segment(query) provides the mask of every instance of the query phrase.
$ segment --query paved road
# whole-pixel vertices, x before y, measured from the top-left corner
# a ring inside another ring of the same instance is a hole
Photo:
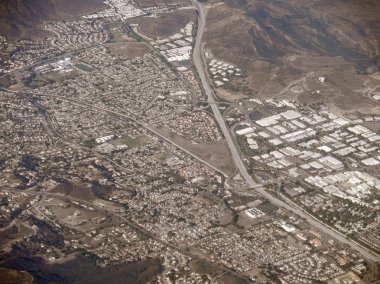
[[[243,274],[222,264],[212,262],[207,259],[195,254],[191,253],[190,251],[186,250],[186,246],[182,247],[176,245],[163,240],[157,235],[146,229],[132,220],[106,207],[96,205],[92,202],[70,196],[66,196],[60,194],[44,192],[40,192],[32,190],[27,190],[25,191],[19,190],[20,194],[21,193],[32,195],[40,196],[44,199],[47,197],[51,197],[60,199],[64,199],[77,202],[89,206],[93,207],[96,211],[105,213],[113,216],[121,220],[133,229],[149,237],[162,245],[172,249],[183,255],[190,257],[190,258],[205,262],[218,267],[225,274],[229,273],[239,278],[244,280],[249,281],[246,275]],[[40,203],[42,201],[38,201],[35,205]]]
[[[117,112],[110,109],[105,108],[96,106],[92,104],[92,102],[81,100],[75,99],[77,100],[66,98],[61,96],[55,95],[35,94],[31,93],[19,92],[0,87],[0,90],[7,92],[14,93],[14,94],[24,96],[22,97],[29,96],[44,97],[44,96],[52,98],[53,97],[66,102],[82,107],[89,109],[94,109],[104,113],[112,114],[121,118],[127,119],[139,125],[151,133],[172,145],[183,152],[217,172],[221,174],[227,178],[227,175],[223,172],[208,162],[204,160],[178,144],[169,139],[147,124],[138,120],[130,115],[127,115],[124,113]],[[63,140],[69,141],[63,137],[56,132],[54,133]]]
[[[273,196],[264,189],[261,185],[254,181],[247,171],[246,167],[241,158],[238,150],[225,123],[218,107],[215,101],[214,91],[210,85],[204,68],[202,57],[202,39],[205,27],[206,18],[208,9],[205,5],[193,0],[190,1],[198,8],[199,17],[198,22],[198,28],[196,40],[193,57],[194,63],[210,105],[214,114],[216,120],[224,136],[230,150],[234,163],[240,174],[247,184],[278,207],[282,207],[304,218],[313,226],[319,230],[331,236],[337,240],[350,246],[359,252],[368,259],[374,261],[380,261],[380,256],[370,251],[358,243],[346,238],[344,235],[332,228],[327,226],[306,212],[295,203],[291,203],[289,204]]]

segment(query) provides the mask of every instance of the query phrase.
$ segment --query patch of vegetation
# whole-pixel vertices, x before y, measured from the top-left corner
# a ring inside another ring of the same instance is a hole
[[[8,198],[6,196],[2,196],[0,199],[0,206],[7,206],[9,203]]]
[[[110,29],[114,29],[120,27],[121,22],[119,21],[110,21],[106,23],[106,28]]]
[[[30,171],[35,171],[38,165],[38,163],[40,159],[36,157],[27,154],[23,156],[20,162],[20,166],[24,167],[25,168]]]
[[[96,146],[97,143],[96,143],[95,139],[89,139],[91,140],[87,140],[83,142],[83,145],[86,147],[92,148],[92,147]]]
[[[46,245],[53,246],[57,248],[63,248],[64,244],[64,239],[60,232],[50,224],[49,223],[34,216],[30,216],[29,219],[30,224],[37,225],[39,234],[34,235],[30,238],[31,242],[42,243]]]
[[[142,136],[130,137],[123,138],[117,142],[119,142],[121,144],[127,145],[129,148],[133,148],[145,145],[147,144],[147,139],[146,137],[141,135]]]
[[[61,74],[62,73],[50,72],[40,76],[42,76],[42,77],[47,79],[47,80],[59,83],[61,83],[67,80],[76,78],[79,74],[77,72],[73,71],[72,72]]]
[[[86,72],[90,72],[94,70],[89,66],[84,64],[78,63],[80,64],[76,64],[75,67],[81,70]]]
[[[171,153],[165,152],[161,152],[163,153],[159,153],[156,157],[160,162],[164,162],[173,155],[169,154]]]
[[[10,218],[11,216],[11,220],[16,219],[23,211],[23,209],[22,208],[18,208],[16,209],[12,212]]]
[[[104,92],[108,90],[109,90],[109,86],[111,86],[111,83],[109,82],[103,82],[103,83],[96,85],[95,86],[100,90]]]
[[[24,83],[27,86],[31,88],[37,88],[50,84],[57,82],[57,83],[61,83],[67,80],[76,78],[79,74],[77,72],[73,71],[71,72],[62,74],[57,72],[51,72],[43,74],[34,74],[27,79]]]

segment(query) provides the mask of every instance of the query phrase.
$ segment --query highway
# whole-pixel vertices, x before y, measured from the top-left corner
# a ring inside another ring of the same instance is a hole
[[[263,186],[254,181],[249,174],[232,137],[228,129],[217,105],[215,101],[215,95],[212,87],[210,86],[203,63],[202,40],[206,22],[206,18],[208,10],[207,6],[194,0],[189,0],[198,8],[198,28],[194,50],[193,56],[193,60],[204,90],[207,96],[208,102],[213,112],[218,125],[224,136],[227,144],[232,156],[235,165],[243,179],[245,180],[249,187],[256,190],[260,194],[266,198],[275,205],[286,209],[305,219],[310,225],[327,234],[344,244],[348,245],[359,252],[366,258],[373,261],[380,261],[380,256],[354,241],[346,238],[344,235],[333,228],[322,223],[317,219],[306,212],[296,204],[292,202],[287,203],[273,196],[264,189]]]
[[[232,156],[234,163],[236,167],[239,171],[241,176],[246,180],[251,187],[256,187],[260,185],[254,181],[249,174],[241,157],[229,132],[215,100],[214,93],[212,87],[209,85],[205,70],[204,71],[202,56],[202,38],[204,30],[207,11],[204,6],[195,1],[192,0],[192,3],[198,7],[199,16],[198,25],[198,29],[193,55],[193,60],[199,76],[201,80],[203,88],[207,96],[209,104],[214,114],[216,120],[222,132]]]

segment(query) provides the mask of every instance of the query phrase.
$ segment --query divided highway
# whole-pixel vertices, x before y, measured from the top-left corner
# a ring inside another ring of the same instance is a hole
[[[198,28],[194,50],[193,56],[193,60],[204,90],[207,96],[208,102],[213,112],[219,127],[223,134],[233,159],[235,165],[242,177],[250,187],[255,189],[260,194],[266,198],[275,205],[286,209],[307,220],[307,222],[319,230],[331,236],[337,240],[350,246],[362,254],[366,258],[373,261],[380,261],[380,256],[369,250],[360,244],[352,240],[348,239],[342,234],[333,228],[327,226],[309,214],[297,205],[293,203],[291,205],[273,196],[264,189],[261,185],[254,181],[248,172],[246,167],[241,157],[233,139],[228,129],[217,105],[215,101],[215,97],[213,89],[210,85],[204,67],[202,58],[202,39],[205,27],[208,8],[204,5],[195,0],[189,0],[198,8]]]
[[[204,70],[202,58],[202,38],[205,26],[207,10],[204,6],[200,4],[196,1],[191,2],[198,7],[199,17],[198,24],[198,28],[195,46],[193,56],[193,60],[202,83],[203,88],[207,96],[209,105],[211,107],[218,124],[224,136],[231,153],[234,163],[236,167],[239,171],[241,175],[247,182],[251,187],[261,186],[253,180],[247,171],[244,163],[242,160],[234,142],[228,130],[214,97],[214,92],[211,86],[209,85],[205,70]]]

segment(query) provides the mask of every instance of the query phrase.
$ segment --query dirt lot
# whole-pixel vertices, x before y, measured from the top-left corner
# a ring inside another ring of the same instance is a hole
[[[188,10],[179,10],[174,12],[164,13],[158,14],[157,17],[144,17],[136,19],[135,22],[139,24],[139,31],[146,36],[152,38],[166,38],[178,32],[183,28],[191,21],[195,21],[196,17],[195,11],[193,8]]]
[[[217,96],[223,100],[230,102],[235,102],[240,100],[244,98],[246,98],[246,96],[240,93],[236,92],[229,91],[219,88],[218,88],[217,92]]]
[[[160,128],[156,130],[167,138],[189,151],[198,157],[206,161],[227,175],[231,175],[235,170],[231,156],[230,156],[228,148],[224,141],[216,142],[207,142],[196,144],[192,143],[184,137],[177,135],[166,128]]]
[[[52,188],[50,192],[53,193],[62,194],[62,196],[69,196],[80,199],[88,201],[92,201],[96,199],[96,197],[93,192],[93,187],[89,184],[82,184],[69,182],[65,182],[58,185],[53,188]]]
[[[126,42],[124,43],[114,43],[109,45],[110,53],[113,55],[124,55],[131,59],[138,57],[140,57],[152,51],[151,47],[145,43],[141,42]]]

